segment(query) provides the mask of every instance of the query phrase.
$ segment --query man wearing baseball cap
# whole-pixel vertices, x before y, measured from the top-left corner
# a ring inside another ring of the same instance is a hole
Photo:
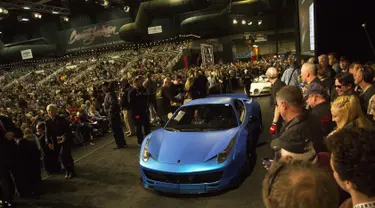
[[[327,97],[326,89],[325,89],[320,85],[316,83],[312,83],[309,88],[305,91],[304,95],[304,99],[305,99],[308,106],[310,107],[311,111],[310,113],[317,118],[318,121],[320,122],[321,128],[323,132],[323,136],[327,136],[328,134],[332,132],[335,126],[335,122],[332,121],[332,115],[330,110],[331,106],[330,107],[330,102],[327,101]]]

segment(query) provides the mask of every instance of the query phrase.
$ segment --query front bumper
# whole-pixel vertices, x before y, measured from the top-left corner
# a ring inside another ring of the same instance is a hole
[[[169,193],[188,194],[199,194],[217,191],[221,190],[229,186],[234,177],[229,176],[225,177],[225,171],[218,170],[211,172],[202,173],[186,174],[178,174],[162,172],[148,170],[141,168],[142,181],[145,188],[153,189],[156,191]]]

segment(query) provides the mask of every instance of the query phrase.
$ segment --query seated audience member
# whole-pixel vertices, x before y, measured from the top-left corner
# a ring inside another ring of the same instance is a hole
[[[267,174],[263,182],[262,192],[263,194],[263,200],[266,208],[333,208],[338,207],[338,203],[337,186],[334,180],[328,172],[308,163],[294,162],[289,163],[276,163]]]
[[[355,84],[359,86],[360,87],[362,91],[359,96],[361,104],[363,110],[367,115],[367,111],[369,107],[371,97],[375,94],[375,88],[372,84],[374,76],[374,74],[373,69],[369,66],[364,66],[364,67],[356,71],[354,76]]]
[[[374,126],[372,122],[366,117],[362,111],[358,98],[354,95],[344,95],[339,97],[333,102],[331,107],[332,119],[337,125],[337,127],[335,131],[345,128],[349,128],[353,127],[370,129],[374,129]]]
[[[332,120],[332,115],[330,109],[331,108],[330,103],[326,100],[327,94],[326,96],[326,91],[321,85],[314,83],[313,82],[307,91],[305,91],[304,95],[306,102],[311,109],[311,114],[316,117],[319,121],[323,132],[323,136],[326,136],[334,130],[335,124]]]
[[[331,102],[333,102],[338,96],[355,94],[355,89],[354,78],[352,74],[348,72],[338,74],[335,78],[335,84],[331,91]]]
[[[375,140],[374,136],[375,132],[362,129],[356,129],[352,128],[350,129],[343,129],[330,136],[327,140],[327,145],[331,152],[331,165],[334,172],[334,177],[340,187],[351,195],[351,199],[349,199],[342,204],[339,208],[360,208],[375,207],[375,176],[374,172],[375,166],[375,159],[374,155],[375,149]]]

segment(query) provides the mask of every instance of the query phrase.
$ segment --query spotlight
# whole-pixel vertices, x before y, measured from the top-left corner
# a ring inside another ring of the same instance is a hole
[[[52,11],[52,14],[58,14],[60,13],[56,11]]]
[[[2,34],[1,30],[0,33],[1,34]]]
[[[0,13],[3,13],[3,9],[1,7],[0,9]]]
[[[129,6],[125,6],[124,8],[124,12],[128,13],[130,11],[130,7]]]
[[[244,20],[242,20],[242,24],[245,25],[246,23],[246,21]]]
[[[39,13],[33,13],[33,17],[37,19],[41,19],[42,17],[43,16]]]
[[[69,22],[69,18],[67,17],[61,17],[61,21],[65,22]]]
[[[24,8],[23,6],[23,9],[28,10],[30,10],[30,7],[25,6]]]
[[[22,18],[21,21],[24,22],[28,22],[30,20],[27,18]]]
[[[262,24],[262,20],[259,20],[258,23],[258,25],[261,25]]]
[[[237,24],[238,23],[236,19],[234,19],[233,22],[233,24]]]
[[[249,22],[248,24],[249,26],[252,25],[252,22]]]
[[[109,1],[107,0],[103,0],[101,3],[102,6],[104,7],[108,7],[109,5]]]

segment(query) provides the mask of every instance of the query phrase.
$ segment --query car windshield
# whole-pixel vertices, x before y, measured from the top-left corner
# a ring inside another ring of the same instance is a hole
[[[194,132],[224,130],[233,128],[238,126],[238,122],[234,111],[231,105],[227,104],[208,104],[204,105],[200,105],[186,106],[179,109],[169,121],[165,128],[167,131],[184,132]]]

